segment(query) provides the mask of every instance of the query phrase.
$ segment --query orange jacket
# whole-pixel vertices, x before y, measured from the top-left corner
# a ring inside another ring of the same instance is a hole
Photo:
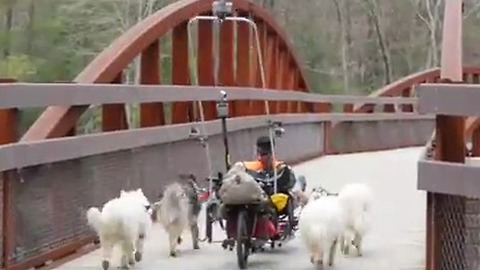
[[[285,178],[286,174],[285,176],[280,178],[278,183],[279,187],[278,186],[278,191],[284,193],[288,193],[288,190],[292,189],[295,184],[296,180],[296,179],[292,171],[291,170],[287,178]],[[253,161],[247,161],[243,162],[244,165],[247,171],[258,173],[265,169],[262,162],[259,160],[255,160]],[[287,167],[288,167],[285,163],[274,159],[273,163],[277,169],[278,170],[283,169],[285,165]]]
[[[259,171],[265,169],[263,163],[259,160],[256,160],[252,161],[247,161],[243,162],[244,165],[247,170],[255,171]],[[278,166],[283,164],[285,163],[275,160],[274,161],[274,165],[277,169],[278,167]]]

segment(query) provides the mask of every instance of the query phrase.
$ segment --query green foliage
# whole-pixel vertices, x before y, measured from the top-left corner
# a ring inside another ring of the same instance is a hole
[[[20,112],[20,125],[19,130],[20,128],[20,134],[22,134],[28,130],[28,129],[35,121],[40,115],[45,108],[25,108],[27,109],[22,109]]]
[[[99,132],[101,129],[101,107],[99,106],[91,106],[81,117],[78,121],[77,124],[77,134],[87,134]]]
[[[31,59],[28,55],[11,55],[7,57],[7,58],[0,62],[0,77],[12,78],[16,78],[20,80],[28,80],[36,75],[38,71],[35,64],[35,61]]]
[[[104,49],[123,33],[135,24],[148,13],[149,7],[154,11],[175,0],[20,0],[0,1],[0,18],[4,19],[9,4],[13,2],[13,27],[7,30],[5,23],[0,24],[0,77],[13,77],[25,82],[42,82],[71,81]],[[342,63],[342,33],[334,1],[302,0],[302,4],[289,0],[275,0],[266,5],[279,23],[283,25],[296,51],[299,55],[312,91],[327,94],[367,94],[384,85],[384,64],[380,53],[376,35],[371,24],[371,19],[364,1],[337,0],[338,3],[347,3],[341,12],[348,21],[349,40],[347,60],[348,74],[344,74]],[[386,42],[394,80],[425,69],[430,49],[429,25],[419,17],[430,18],[424,1],[390,1],[368,0],[378,6],[378,16]],[[472,0],[464,22],[464,52],[466,64],[477,65],[480,60],[477,50],[480,34],[477,26],[480,22],[480,17],[474,7],[479,4],[480,0]],[[161,38],[161,84],[171,84],[172,70],[171,37],[167,35]],[[88,110],[79,121],[79,131],[88,133],[99,131],[101,126],[101,111],[98,106]],[[22,111],[22,125],[28,126],[38,117],[40,107]],[[137,127],[139,120],[138,105],[129,105],[129,120]],[[128,69],[130,79],[135,78],[135,65],[130,65]],[[171,118],[171,104],[165,104],[166,118]],[[437,41],[440,42],[441,23],[437,27]],[[348,75],[348,89],[344,88],[344,75]],[[11,52],[8,57],[3,56],[5,51]],[[255,0],[261,4],[268,3],[263,0]]]

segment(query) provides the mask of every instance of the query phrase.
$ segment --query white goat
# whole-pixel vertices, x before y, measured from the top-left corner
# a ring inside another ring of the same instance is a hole
[[[341,245],[341,249],[344,254],[349,254],[351,244],[357,249],[358,256],[362,256],[362,239],[368,229],[368,211],[369,213],[372,197],[372,193],[370,189],[367,185],[359,183],[352,183],[344,186],[339,193],[338,198],[345,214],[344,216],[345,230],[342,237]]]
[[[182,240],[181,235],[187,227],[190,227],[192,238],[193,249],[199,249],[198,240],[198,228],[197,219],[199,210],[195,209],[196,207],[190,197],[195,196],[192,194],[187,194],[188,187],[184,187],[176,182],[167,186],[164,192],[161,200],[153,205],[153,212],[152,219],[156,222],[160,222],[168,234],[169,235],[170,255],[172,257],[177,257],[177,245],[181,243]]]
[[[307,203],[303,209],[299,219],[299,226],[300,236],[310,253],[310,259],[311,263],[322,269],[325,261],[327,262],[329,266],[333,266],[336,253],[336,246],[344,230],[342,209],[336,196],[322,196],[317,199],[311,200]]]
[[[97,207],[92,207],[86,212],[88,223],[98,234],[103,252],[102,268],[105,270],[109,268],[113,247],[117,244],[121,244],[121,268],[127,269],[136,262],[141,261],[145,237],[146,233],[151,221],[149,210],[150,204],[148,200],[144,195],[141,189],[126,192],[122,190],[120,196],[111,200],[104,204],[101,212]]]

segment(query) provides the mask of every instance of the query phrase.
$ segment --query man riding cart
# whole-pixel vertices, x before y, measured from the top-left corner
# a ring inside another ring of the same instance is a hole
[[[266,136],[258,137],[256,144],[257,159],[252,161],[239,162],[234,165],[254,179],[259,185],[265,196],[265,201],[256,205],[255,210],[249,212],[249,216],[256,215],[255,222],[247,222],[251,236],[261,242],[271,241],[271,246],[273,249],[275,241],[285,239],[293,235],[296,229],[298,220],[294,215],[294,211],[296,203],[292,191],[297,181],[291,168],[284,163],[275,159],[271,146],[270,138]],[[237,212],[234,207],[227,206],[222,212],[227,222],[226,230],[228,239],[234,239],[237,231]],[[301,189],[294,192],[301,192],[305,190],[305,183],[300,183]],[[228,240],[226,240],[223,245],[225,249],[229,245]],[[256,191],[248,191],[248,193],[254,194]],[[274,167],[277,172],[275,178]],[[249,220],[254,220],[250,216]],[[226,185],[224,188],[229,189]]]

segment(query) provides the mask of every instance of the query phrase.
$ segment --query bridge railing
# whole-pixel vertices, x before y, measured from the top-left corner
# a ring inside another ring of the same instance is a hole
[[[70,254],[94,240],[94,236],[86,224],[85,211],[88,207],[101,205],[124,189],[142,187],[149,198],[155,200],[165,184],[176,179],[180,173],[193,173],[203,178],[208,175],[207,153],[198,141],[189,137],[192,127],[201,127],[199,122],[186,123],[81,135],[36,141],[21,141],[0,146],[0,170],[3,180],[1,215],[3,219],[2,233],[3,267],[10,269],[27,269]],[[328,96],[288,91],[249,89],[229,87],[221,88],[227,92],[230,101],[258,101],[266,99],[277,102],[309,103],[312,110],[308,112],[300,110],[296,113],[280,113],[270,116],[271,120],[283,122],[286,132],[278,144],[278,156],[288,162],[296,162],[332,152],[352,152],[385,149],[424,144],[433,128],[432,116],[419,116],[416,112],[376,113],[330,113],[332,104],[367,103],[378,104],[415,105],[416,98],[377,98],[342,96]],[[110,104],[145,102],[161,102],[214,101],[219,98],[218,88],[209,87],[58,84],[0,84],[0,110],[14,110],[32,106]],[[231,118],[227,120],[232,160],[251,159],[254,154],[253,142],[258,135],[266,134],[268,117],[260,115]],[[223,153],[220,121],[216,120],[205,121],[214,171],[223,170]]]
[[[427,252],[430,269],[461,269],[476,270],[480,265],[480,177],[480,164],[476,158],[468,158],[465,142],[465,117],[470,116],[480,117],[480,86],[476,84],[423,84],[416,87],[419,99],[419,113],[428,115],[435,114],[437,121],[435,136],[433,143],[427,146],[427,155],[423,156],[418,163],[418,189],[429,192],[429,204],[433,204],[433,211],[427,219],[428,223],[427,228]],[[451,125],[445,125],[446,121]]]

